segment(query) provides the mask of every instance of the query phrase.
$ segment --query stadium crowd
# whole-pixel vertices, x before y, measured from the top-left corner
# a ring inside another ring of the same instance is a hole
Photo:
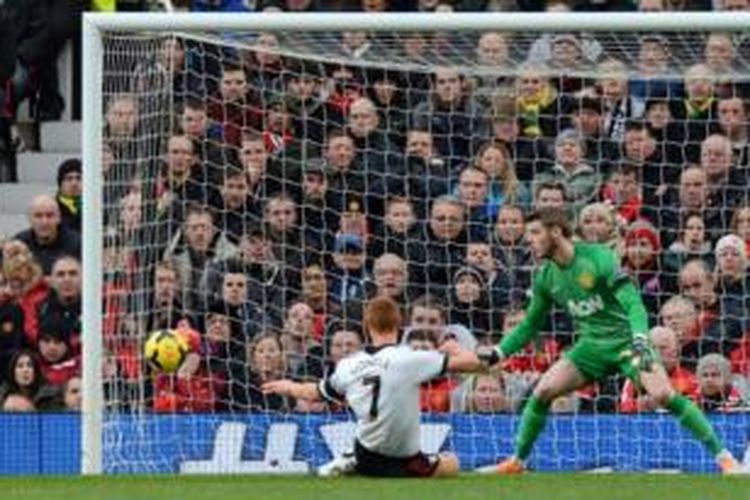
[[[736,411],[750,406],[750,117],[750,35],[719,33],[675,38],[652,34],[613,39],[564,32],[533,37],[491,32],[455,39],[449,34],[407,34],[385,37],[348,31],[311,40],[264,33],[246,36],[239,45],[181,36],[148,40],[112,40],[105,68],[107,90],[102,171],[105,179],[104,303],[105,391],[111,409],[167,411],[343,411],[339,408],[262,394],[260,384],[284,377],[315,381],[367,341],[361,326],[363,303],[384,294],[402,305],[405,320],[403,340],[416,349],[435,349],[447,335],[469,348],[495,343],[522,319],[535,263],[523,239],[525,215],[537,207],[558,207],[575,220],[578,240],[611,245],[640,289],[653,323],[652,339],[676,389],[708,411]],[[81,254],[80,249],[81,163],[72,159],[59,166],[57,197],[39,195],[29,203],[30,228],[3,242],[0,282],[0,404],[6,410],[80,409]],[[427,412],[516,412],[539,377],[572,343],[572,324],[559,312],[552,315],[541,336],[523,354],[505,361],[502,374],[436,380],[423,388],[421,406]],[[616,10],[749,9],[749,1],[629,2],[394,1],[332,2],[297,0],[262,2],[171,1],[177,7],[198,10]],[[655,406],[630,382],[614,377],[554,402],[555,412],[651,412]],[[176,376],[151,371],[141,354],[146,333],[166,328],[183,330],[193,349]],[[19,51],[19,63],[0,79],[33,72]],[[9,127],[14,109],[2,116]]]

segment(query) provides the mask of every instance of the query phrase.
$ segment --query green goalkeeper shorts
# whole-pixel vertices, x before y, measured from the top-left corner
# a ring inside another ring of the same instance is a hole
[[[609,375],[619,373],[639,384],[638,368],[634,363],[632,348],[632,341],[628,339],[614,341],[610,340],[584,339],[577,341],[571,349],[566,352],[565,357],[572,362],[584,377],[590,381],[598,381]],[[660,359],[656,353],[652,351],[654,361],[660,364]]]

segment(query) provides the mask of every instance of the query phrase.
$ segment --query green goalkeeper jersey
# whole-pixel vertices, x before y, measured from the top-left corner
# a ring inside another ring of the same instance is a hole
[[[531,301],[527,309],[527,317],[503,339],[499,347],[507,357],[521,349],[536,336],[543,325],[553,304],[565,310],[572,319],[578,339],[588,339],[601,342],[602,346],[609,344],[621,344],[632,339],[633,335],[646,335],[648,328],[647,314],[639,293],[631,280],[621,269],[615,252],[606,246],[598,244],[574,243],[574,258],[567,266],[561,266],[550,260],[544,262],[534,276]]]

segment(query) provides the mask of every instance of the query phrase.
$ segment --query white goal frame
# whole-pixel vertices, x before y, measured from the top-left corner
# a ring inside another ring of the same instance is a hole
[[[83,53],[84,85],[82,146],[84,167],[83,240],[83,367],[82,456],[81,471],[85,474],[102,474],[103,393],[102,388],[102,255],[103,223],[101,202],[103,182],[101,174],[103,118],[102,88],[103,84],[103,33],[108,32],[146,31],[151,33],[171,32],[250,30],[267,31],[330,31],[357,30],[398,32],[455,31],[471,32],[490,31],[525,31],[529,32],[566,31],[611,32],[741,31],[750,28],[750,12],[587,13],[392,13],[376,14],[354,13],[326,13],[294,14],[284,13],[232,14],[163,13],[85,14],[83,21]]]

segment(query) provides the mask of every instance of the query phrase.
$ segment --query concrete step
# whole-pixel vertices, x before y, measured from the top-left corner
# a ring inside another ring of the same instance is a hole
[[[46,153],[25,152],[18,155],[17,159],[18,163],[18,174],[20,182],[35,183],[48,183],[56,186],[57,170],[61,163],[70,158],[80,158],[80,153],[71,152],[67,153],[62,152]]]
[[[0,214],[0,237],[11,238],[22,231],[29,228],[29,221],[27,215],[11,214]]]
[[[20,183],[16,184],[0,184],[0,214],[7,215],[26,215],[31,201],[35,196],[43,194],[55,195],[56,189],[55,185],[46,183]]]
[[[77,121],[60,121],[56,122],[43,122],[40,126],[40,147],[43,152],[80,152],[81,148],[81,122]]]

